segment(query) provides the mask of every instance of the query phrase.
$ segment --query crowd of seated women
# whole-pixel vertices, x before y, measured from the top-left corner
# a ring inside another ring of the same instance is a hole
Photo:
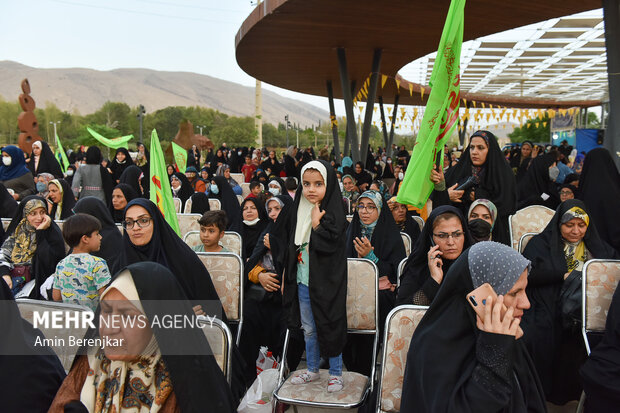
[[[383,337],[387,313],[401,304],[427,305],[428,311],[413,335],[404,375],[401,412],[501,411],[506,412],[545,412],[550,404],[563,405],[586,394],[586,411],[616,411],[620,405],[620,350],[617,291],[610,310],[604,338],[588,359],[579,327],[568,327],[558,303],[566,285],[579,276],[588,259],[620,259],[620,179],[611,154],[601,147],[579,157],[563,148],[535,149],[529,141],[506,156],[491,132],[477,131],[459,157],[448,154],[444,167],[429,172],[434,188],[427,206],[419,209],[398,200],[410,157],[405,149],[369,151],[367,161],[354,163],[347,155],[338,162],[323,149],[319,161],[337,177],[342,206],[349,219],[341,241],[346,257],[372,260],[378,271],[379,334]],[[46,283],[68,252],[58,223],[76,214],[89,214],[101,222],[101,248],[94,254],[106,261],[113,279],[99,295],[99,312],[140,314],[151,320],[159,314],[149,301],[176,300],[175,313],[189,315],[216,314],[227,324],[228,320],[208,271],[193,250],[178,236],[149,197],[149,154],[143,144],[134,155],[120,147],[111,162],[104,160],[97,146],[71,153],[72,166],[63,173],[46,142],[36,144],[27,160],[20,149],[11,145],[2,149],[3,163],[0,167],[0,214],[11,221],[1,235],[0,268],[3,309],[0,318],[11,339],[1,339],[0,372],[11,411],[204,411],[232,411],[256,377],[255,363],[261,347],[267,346],[276,358],[282,354],[288,307],[283,305],[283,278],[290,248],[280,245],[287,236],[279,231],[298,205],[303,166],[316,159],[313,149],[288,148],[279,160],[276,151],[222,147],[203,156],[193,147],[186,172],[181,174],[175,165],[167,165],[172,195],[201,215],[210,211],[209,199],[219,199],[225,230],[239,233],[242,239],[241,257],[244,267],[244,323],[238,346],[232,345],[232,375],[228,383],[212,356],[200,351],[208,346],[204,335],[184,330],[172,335],[165,329],[115,330],[99,325],[87,332],[88,337],[114,336],[126,338],[131,343],[124,351],[84,346],[66,374],[50,349],[32,347],[40,333],[20,319],[14,298],[29,281],[35,283],[28,297],[47,300]],[[522,255],[511,248],[508,220],[519,208],[538,204],[555,210],[553,217],[529,242]],[[372,367],[372,336],[346,335],[342,355],[345,369],[369,375]],[[499,296],[485,301],[483,312],[478,314],[466,303],[465,295],[487,282]],[[303,358],[304,339],[300,329],[292,332],[287,361],[293,371]],[[408,255],[400,235],[405,232],[413,242]],[[245,181],[251,192],[240,202],[238,196]],[[11,345],[25,349],[22,355],[7,355]],[[182,356],[171,351],[181,342],[187,350]],[[34,388],[41,396],[34,401],[27,396]],[[241,183],[230,174],[242,173]]]

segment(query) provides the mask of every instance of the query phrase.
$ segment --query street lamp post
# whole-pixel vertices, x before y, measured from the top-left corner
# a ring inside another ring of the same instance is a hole
[[[56,142],[57,145],[57,125],[61,123],[61,121],[54,122],[50,121],[49,123],[53,125],[54,131],[54,139]]]
[[[197,126],[199,129],[199,133],[202,137],[202,133],[204,127],[205,128],[207,127],[204,125],[197,125]]]
[[[139,142],[142,143],[143,139],[143,122],[145,111],[145,107],[141,104],[140,103],[137,117],[139,120]]]

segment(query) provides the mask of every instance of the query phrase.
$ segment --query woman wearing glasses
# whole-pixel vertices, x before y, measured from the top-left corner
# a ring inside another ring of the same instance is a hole
[[[394,220],[389,208],[378,191],[368,190],[361,194],[358,200],[357,211],[347,231],[347,258],[365,258],[374,262],[378,268],[379,276],[379,325],[383,327],[385,319],[395,304],[398,265],[406,256],[404,246],[399,233],[399,229]],[[372,360],[372,336],[348,335],[347,344],[343,353],[343,359],[348,369],[367,375],[371,374]]]
[[[459,209],[451,206],[442,206],[433,210],[425,224],[416,244],[404,267],[398,292],[397,305],[405,304],[430,305],[434,298],[445,275],[452,264],[472,243],[466,221]]]

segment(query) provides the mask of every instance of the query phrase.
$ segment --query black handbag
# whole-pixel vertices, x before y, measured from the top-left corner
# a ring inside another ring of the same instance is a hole
[[[581,330],[582,316],[582,271],[573,270],[564,281],[561,288],[559,300],[561,321],[564,330],[576,332]]]

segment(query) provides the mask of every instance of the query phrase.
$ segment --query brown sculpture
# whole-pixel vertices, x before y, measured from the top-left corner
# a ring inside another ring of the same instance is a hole
[[[18,145],[25,153],[30,154],[32,151],[32,144],[36,141],[44,140],[39,135],[39,125],[34,113],[35,105],[35,101],[30,95],[30,87],[28,79],[24,79],[21,84],[21,86],[23,93],[19,95],[19,102],[23,111],[18,117],[18,126],[21,132],[18,137]]]
[[[173,141],[175,143],[187,150],[189,150],[194,144],[200,150],[214,149],[214,144],[210,139],[203,135],[195,134],[193,125],[189,120],[183,121],[179,124],[179,129]],[[166,151],[167,157],[172,157],[172,148],[170,145]]]

